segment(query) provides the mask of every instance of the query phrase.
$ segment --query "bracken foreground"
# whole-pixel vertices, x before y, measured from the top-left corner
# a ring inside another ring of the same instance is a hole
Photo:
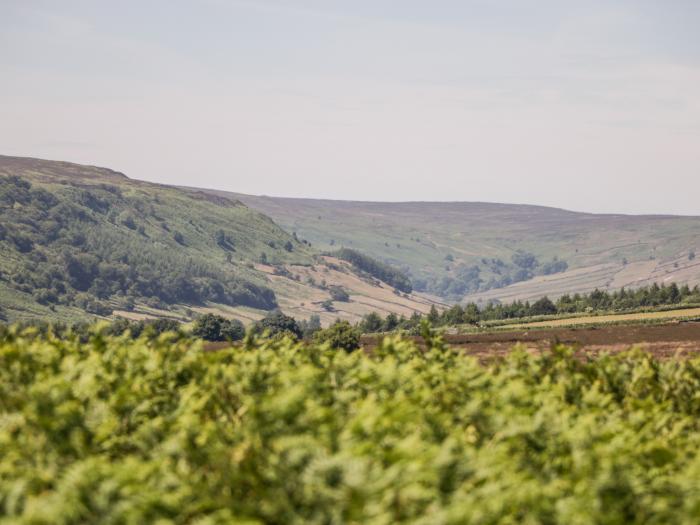
[[[11,332],[0,343],[0,520],[4,523],[407,523],[698,523],[700,512],[700,359],[659,360],[637,351],[589,360],[576,359],[563,346],[538,356],[517,349],[506,358],[483,363],[445,347],[440,339],[429,335],[425,352],[411,342],[389,337],[368,355],[285,341],[247,340],[243,346],[215,352],[203,352],[201,343],[165,335],[154,341],[105,337],[97,328],[88,342]]]

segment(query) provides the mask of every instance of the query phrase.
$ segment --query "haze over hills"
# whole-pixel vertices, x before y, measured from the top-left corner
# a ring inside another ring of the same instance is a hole
[[[358,249],[404,269],[412,278],[415,288],[453,300],[472,301],[530,299],[592,290],[596,287],[610,289],[671,281],[694,284],[700,283],[700,262],[693,257],[700,247],[700,217],[681,216],[592,214],[531,205],[454,202],[422,202],[392,203],[297,199],[247,195],[216,191],[215,194],[232,197],[269,216],[288,231],[296,233],[322,249],[332,250],[342,245]]]

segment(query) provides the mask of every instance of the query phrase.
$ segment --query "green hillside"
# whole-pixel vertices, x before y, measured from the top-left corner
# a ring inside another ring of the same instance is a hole
[[[115,309],[131,311],[138,304],[165,311],[208,302],[267,310],[279,305],[266,277],[252,267],[263,255],[272,264],[309,264],[313,261],[308,247],[281,229],[267,217],[233,199],[131,180],[119,173],[106,169],[59,162],[1,156],[0,165],[0,316],[7,320],[47,316],[68,321],[84,317],[88,314],[108,316]]]
[[[397,203],[363,202],[280,198],[213,192],[218,195],[232,197],[269,216],[284,228],[324,249],[332,250],[342,246],[360,250],[406,270],[410,274],[415,290],[429,292],[455,300],[485,296],[490,299],[539,297],[548,293],[555,295],[568,292],[589,291],[596,287],[615,288],[674,280],[694,284],[700,283],[700,262],[692,257],[700,248],[700,217],[604,215],[582,213],[537,206],[462,202],[444,203],[418,202]]]

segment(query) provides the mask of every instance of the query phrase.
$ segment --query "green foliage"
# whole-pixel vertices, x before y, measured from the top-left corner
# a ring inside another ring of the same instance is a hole
[[[245,336],[245,329],[243,325],[239,320],[233,319],[227,319],[218,315],[209,313],[201,316],[196,319],[192,329],[192,335],[203,339],[207,341],[237,341],[242,340]]]
[[[444,348],[436,334],[424,333],[429,347],[423,351],[410,342],[388,338],[370,355],[284,341],[249,342],[249,348],[204,353],[199,343],[107,337],[94,332],[87,340],[26,337],[11,330],[0,345],[0,515],[7,523],[278,523],[301,524],[344,523],[568,523],[697,523],[700,506],[700,405],[695,394],[700,390],[700,360],[657,361],[638,351],[591,361],[574,358],[566,347],[538,357],[519,350],[502,361],[486,364]]]
[[[410,279],[403,273],[399,270],[391,266],[376,260],[358,251],[347,248],[343,248],[334,254],[339,258],[349,262],[357,269],[362,271],[377,279],[386,283],[404,293],[411,293],[413,289]]]
[[[359,330],[351,326],[349,322],[342,320],[338,320],[328,328],[316,332],[313,337],[313,341],[317,344],[328,344],[331,348],[344,350],[348,352],[356,350],[360,348],[360,334]]]

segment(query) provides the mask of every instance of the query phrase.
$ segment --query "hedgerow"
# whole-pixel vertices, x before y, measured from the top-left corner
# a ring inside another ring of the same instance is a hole
[[[240,347],[205,353],[200,342],[162,335],[155,339],[106,336],[97,329],[86,343],[70,337],[34,336],[10,330],[0,342],[0,517],[1,523],[371,523],[459,524],[464,523],[697,523],[700,516],[700,360],[657,360],[639,351],[582,361],[562,346],[540,356],[516,349],[507,359],[483,363],[445,347],[439,339],[426,334],[427,351],[399,338],[387,338],[371,355],[282,340],[265,341],[248,338]]]

